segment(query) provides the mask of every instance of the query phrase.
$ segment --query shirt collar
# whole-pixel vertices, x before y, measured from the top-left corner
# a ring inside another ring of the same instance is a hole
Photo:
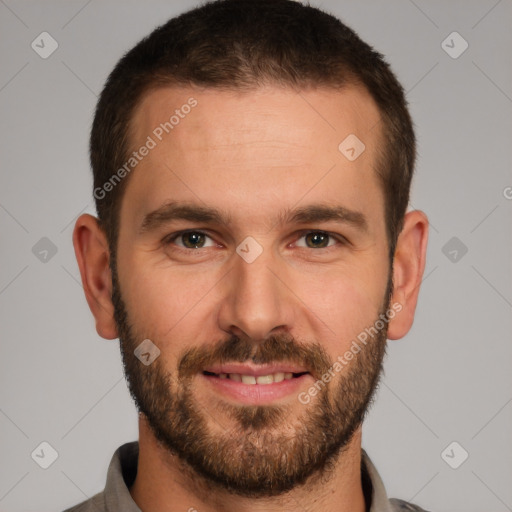
[[[115,452],[111,460],[108,470],[106,484],[104,492],[105,502],[105,510],[108,512],[115,512],[122,510],[125,512],[142,512],[131,496],[129,488],[133,483],[136,477],[139,451],[139,445],[138,441],[133,441],[125,444],[119,447]]]
[[[365,481],[368,482],[368,493],[370,497],[370,504],[369,512],[393,512],[393,507],[389,500],[382,480],[380,476],[365,450],[362,448],[361,465],[363,487],[365,485]]]
[[[130,495],[129,488],[136,478],[139,449],[139,441],[133,441],[120,446],[113,455],[108,469],[106,485],[104,490],[105,508],[108,512],[116,512],[120,510],[127,512],[142,512]],[[370,504],[369,512],[393,512],[393,508],[387,496],[383,482],[375,467],[366,452],[362,450],[361,462],[362,482],[365,495],[370,497]]]

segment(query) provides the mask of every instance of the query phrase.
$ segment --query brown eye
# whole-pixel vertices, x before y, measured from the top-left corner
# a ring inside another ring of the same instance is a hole
[[[182,231],[166,237],[163,241],[164,246],[170,246],[174,245],[181,249],[199,249],[203,248],[214,247],[215,243],[210,236],[200,231]]]
[[[206,237],[203,233],[197,232],[188,232],[184,233],[178,237],[182,242],[184,247],[189,248],[200,248],[204,245]]]
[[[311,248],[323,248],[328,246],[329,244],[330,235],[326,233],[322,232],[312,232],[305,235],[306,245]]]

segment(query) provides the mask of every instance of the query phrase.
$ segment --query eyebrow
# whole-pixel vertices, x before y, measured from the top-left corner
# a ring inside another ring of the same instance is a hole
[[[153,211],[145,215],[138,233],[143,234],[154,231],[164,225],[176,220],[180,220],[208,224],[227,225],[231,223],[232,216],[215,208],[189,203],[169,201]],[[313,204],[291,210],[287,209],[278,214],[275,223],[279,225],[294,224],[308,224],[332,221],[342,224],[350,225],[364,232],[368,232],[368,223],[365,216],[361,212],[348,209],[340,205],[333,206],[322,204]]]

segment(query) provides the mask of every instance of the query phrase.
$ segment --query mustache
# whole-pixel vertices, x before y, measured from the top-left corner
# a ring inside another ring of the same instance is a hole
[[[277,335],[269,337],[261,342],[256,342],[248,338],[242,338],[234,335],[226,340],[221,340],[214,344],[186,350],[180,358],[178,366],[178,380],[189,379],[210,365],[234,362],[242,363],[251,361],[252,363],[261,365],[277,362],[292,362],[301,366],[315,378],[320,378],[333,364],[324,348],[319,343],[303,343],[285,335]]]

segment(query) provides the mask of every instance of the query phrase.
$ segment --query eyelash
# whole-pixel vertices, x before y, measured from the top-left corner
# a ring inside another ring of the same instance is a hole
[[[341,235],[319,230],[307,230],[299,232],[299,236],[298,240],[309,234],[321,234],[326,235],[332,239],[336,239],[340,245],[348,245],[349,243],[347,239]],[[162,243],[165,247],[171,244],[179,237],[188,233],[194,233],[203,235],[213,240],[213,238],[205,232],[200,230],[183,230],[169,235],[162,240]],[[176,246],[177,250],[188,252],[197,251],[201,249],[206,249],[209,247],[189,248],[178,246]],[[329,246],[325,247],[314,248],[306,247],[299,247],[302,249],[312,249],[316,251],[327,250],[333,249],[336,246]]]

